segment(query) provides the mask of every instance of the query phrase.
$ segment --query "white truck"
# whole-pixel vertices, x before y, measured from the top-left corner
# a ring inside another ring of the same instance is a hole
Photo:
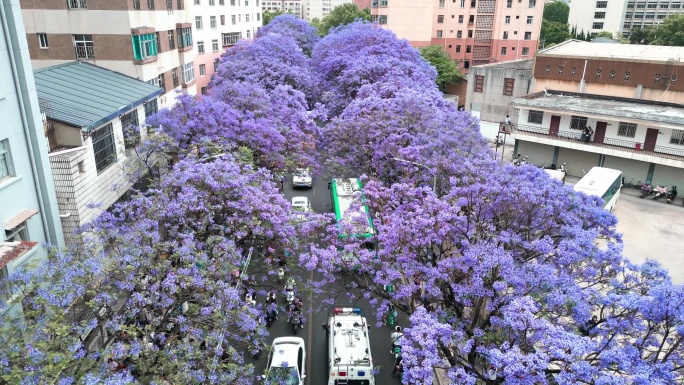
[[[328,362],[329,374],[328,385],[375,385],[373,373],[373,362],[371,354],[369,335],[369,326],[360,308],[335,308],[324,326],[327,332],[328,352]]]

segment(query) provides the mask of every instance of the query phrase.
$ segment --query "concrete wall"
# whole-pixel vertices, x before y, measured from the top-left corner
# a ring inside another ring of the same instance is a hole
[[[511,121],[517,124],[517,116],[514,108],[509,105],[515,98],[528,94],[528,89],[531,78],[531,70],[503,68],[494,65],[492,66],[482,66],[472,67],[468,74],[467,103],[467,109],[473,111],[479,112],[480,119],[483,121],[498,123],[504,120],[506,115],[510,115]],[[514,85],[511,97],[503,94],[506,78],[513,79]],[[475,76],[484,76],[484,83],[483,92],[475,92]]]
[[[433,33],[433,24],[437,18],[434,12],[434,7],[427,3],[413,0],[390,0],[387,7],[373,7],[371,10],[372,15],[377,16],[383,15],[387,16],[388,23],[380,26],[394,32],[399,38],[406,39],[414,46],[423,46],[431,44]]]

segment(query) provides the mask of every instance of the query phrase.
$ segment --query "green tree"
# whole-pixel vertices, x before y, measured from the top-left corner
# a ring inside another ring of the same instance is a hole
[[[358,19],[361,19],[369,22],[371,18],[369,7],[361,11],[354,3],[348,3],[334,8],[331,13],[324,17],[321,21],[318,27],[321,36],[327,35],[330,30],[335,27],[351,23]]]
[[[612,39],[614,39],[614,34],[608,31],[601,31],[597,33],[597,35],[593,38],[606,37]]]
[[[437,77],[436,82],[441,92],[445,92],[447,84],[460,82],[465,77],[458,69],[455,63],[440,45],[431,45],[429,46],[420,48],[420,53],[424,60],[434,66],[437,71]]]
[[[649,44],[650,40],[649,36],[651,27],[646,27],[644,28],[634,28],[630,30],[629,40],[631,44]]]
[[[566,23],[560,23],[547,20],[543,18],[542,23],[540,38],[540,42],[545,48],[551,45],[560,43],[572,37],[569,31],[569,25]]]
[[[553,1],[548,3],[544,6],[543,19],[553,22],[560,23],[564,24],[568,22],[569,12],[569,5],[561,1]]]
[[[263,12],[262,18],[263,22],[262,26],[265,26],[271,22],[271,20],[277,16],[288,13],[288,12],[282,10],[278,10],[272,11],[267,10]]]
[[[668,18],[661,24],[651,29],[649,35],[650,44],[666,46],[684,46],[684,15],[676,15]]]

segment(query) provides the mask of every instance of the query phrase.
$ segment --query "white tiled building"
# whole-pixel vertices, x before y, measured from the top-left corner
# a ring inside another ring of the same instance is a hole
[[[304,9],[303,0],[267,0],[265,1],[261,1],[263,11],[284,11],[295,15],[301,18],[304,18]]]
[[[345,4],[353,3],[353,0],[304,0],[304,18],[310,21],[316,18],[322,20],[326,16],[336,7]]]

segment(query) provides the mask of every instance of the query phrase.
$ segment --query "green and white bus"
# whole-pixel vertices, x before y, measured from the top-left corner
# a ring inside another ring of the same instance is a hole
[[[364,247],[373,248],[371,237],[375,236],[375,231],[372,219],[362,191],[363,186],[359,178],[332,178],[331,187],[331,191],[333,206],[337,222],[339,227],[347,227],[352,229],[352,234],[345,234],[341,229],[339,235],[341,238],[350,236],[357,239],[361,238],[370,240]]]
[[[590,171],[576,183],[573,190],[582,192],[588,195],[593,195],[602,198],[604,202],[603,208],[611,212],[613,211],[620,195],[620,190],[622,186],[622,172],[619,170],[601,167],[593,167]]]

